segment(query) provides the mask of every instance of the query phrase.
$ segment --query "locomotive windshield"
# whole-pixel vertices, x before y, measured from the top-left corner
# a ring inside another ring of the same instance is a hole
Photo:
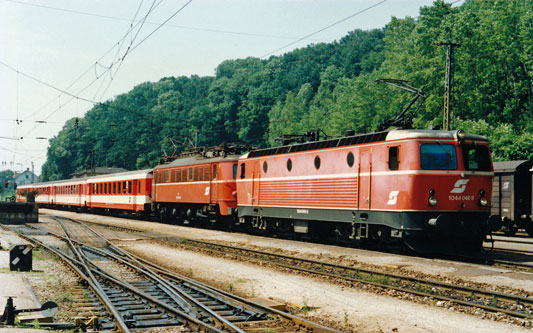
[[[421,169],[440,170],[453,170],[457,169],[457,160],[455,146],[450,144],[421,144],[420,151]]]
[[[488,148],[485,146],[466,145],[462,147],[463,153],[464,166],[466,170],[481,171],[491,171],[491,165],[489,153]]]

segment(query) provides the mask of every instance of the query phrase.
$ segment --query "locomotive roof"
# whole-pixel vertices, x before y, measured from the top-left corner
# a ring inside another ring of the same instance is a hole
[[[84,183],[88,180],[97,180],[106,179],[110,178],[123,177],[140,174],[142,175],[151,173],[153,169],[147,169],[143,170],[131,171],[125,172],[108,174],[104,175],[91,176],[87,177],[74,178],[52,181],[22,185],[17,188],[38,187],[50,185],[60,185],[79,184]]]
[[[232,154],[233,155],[227,155],[223,157],[222,156],[212,157],[204,157],[200,155],[176,159],[166,164],[162,164],[155,167],[154,170],[157,169],[175,167],[194,165],[208,163],[216,162],[235,161],[239,159],[240,155],[236,155]]]
[[[493,162],[495,172],[513,172],[518,171],[523,169],[527,169],[524,171],[533,171],[533,170],[528,170],[533,167],[533,160],[520,160],[518,161],[511,161],[497,162]]]
[[[311,150],[346,146],[363,144],[382,141],[389,141],[405,139],[429,138],[444,139],[455,139],[456,131],[419,130],[393,130],[364,134],[360,134],[331,139],[277,147],[268,148],[251,151],[242,157],[246,158],[273,155]],[[484,136],[467,133],[465,139],[476,140],[487,140]]]

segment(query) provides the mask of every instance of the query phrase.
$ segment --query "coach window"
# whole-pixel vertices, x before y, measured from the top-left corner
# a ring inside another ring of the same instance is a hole
[[[126,187],[127,189],[126,181],[124,181],[123,184],[123,189],[122,193],[125,194],[126,194]]]
[[[116,182],[113,182],[113,194],[114,194],[118,193],[116,191]]]
[[[319,156],[315,156],[314,163],[315,168],[318,170],[320,168],[321,162],[320,158]]]
[[[141,193],[141,182],[139,179],[138,188],[138,193]]]
[[[128,194],[132,194],[132,181],[128,181],[128,185],[127,186],[128,190]]]
[[[164,181],[168,183],[169,181],[169,170],[166,170],[166,173],[165,178],[167,179]]]
[[[182,182],[186,182],[187,180],[187,169],[185,168],[183,168],[181,172],[182,172],[181,176],[181,180]]]
[[[241,163],[240,168],[241,166],[240,174],[240,178],[243,179],[245,178],[245,163]]]
[[[290,172],[292,169],[292,161],[293,160],[289,159],[287,161],[287,170]]]
[[[193,168],[189,168],[189,176],[188,180],[191,181],[193,180]]]
[[[399,162],[398,154],[399,150],[397,149],[400,147],[396,146],[392,146],[394,147],[389,147],[388,158],[388,162],[389,170],[398,170]]]
[[[349,167],[352,167],[354,163],[354,156],[352,152],[349,152],[347,155],[347,163]]]
[[[263,166],[263,170],[266,175],[268,169],[268,165],[266,161],[264,161]]]
[[[104,189],[103,193],[106,194],[108,193],[107,188],[107,183],[104,183]]]

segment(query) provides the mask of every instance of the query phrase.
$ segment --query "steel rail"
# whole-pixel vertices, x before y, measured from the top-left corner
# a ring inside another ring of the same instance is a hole
[[[180,275],[165,268],[150,262],[138,256],[131,254],[134,256],[140,261],[152,267],[161,274],[178,281],[186,281],[191,284],[198,286],[198,287],[208,289],[214,292],[236,300],[240,303],[254,308],[258,308],[264,311],[273,313],[275,315],[279,316],[283,319],[305,328],[314,332],[338,332],[329,328],[306,320],[295,315],[262,305],[248,300],[232,294],[220,289],[215,288],[184,276]]]
[[[55,255],[68,265],[83,281],[87,282],[88,286],[92,291],[100,300],[104,304],[105,304],[101,294],[99,293],[101,292],[96,286],[76,265],[74,260],[65,254],[60,251],[55,249],[32,237],[18,233],[14,230],[10,228],[6,227],[9,230],[18,234],[21,238],[25,239],[31,243],[36,244],[40,247],[44,248],[47,251]]]
[[[374,280],[379,280],[380,277],[390,279],[398,279],[402,280],[440,288],[455,292],[459,292],[473,296],[481,296],[491,299],[495,298],[512,302],[522,302],[533,306],[533,297],[528,297],[484,290],[465,286],[456,285],[448,283],[416,278],[397,274],[333,264],[321,261],[300,258],[296,258],[268,252],[210,243],[205,241],[187,240],[186,245],[196,246],[194,243],[202,245],[201,248],[210,247],[215,247],[266,256],[285,260],[289,260],[295,263],[304,263],[319,266],[320,270],[310,268],[300,267],[294,264],[286,264],[278,261],[259,258],[243,254],[231,254],[247,259],[253,259],[272,264],[289,269],[346,280],[354,282],[358,282],[418,295],[444,300],[471,307],[475,307],[494,312],[500,312],[505,313],[511,316],[522,318],[530,318],[532,314],[524,312],[524,313],[486,305],[471,301],[467,301],[447,296],[440,295],[383,283],[369,281],[360,276],[360,273],[364,273]],[[343,270],[345,274],[335,273],[330,273],[323,270],[325,267],[335,270]],[[229,252],[216,249],[214,250],[227,255]],[[350,272],[354,273],[356,277],[350,276]]]
[[[143,268],[135,265],[115,255],[106,252],[96,248],[85,245],[83,246],[87,248],[96,253],[100,255],[109,257],[128,266],[135,270],[140,272],[160,283],[167,288],[172,290],[186,298],[200,308],[205,311],[211,316],[217,320],[221,326],[233,332],[246,333],[244,331],[218,314],[189,295],[180,291],[156,275],[156,273],[150,272]],[[186,304],[192,311],[192,307],[187,303]]]
[[[128,253],[122,249],[115,246],[106,238],[100,233],[85,224],[76,221],[74,222],[82,225],[108,244],[111,249],[125,257],[128,257],[133,263],[129,262],[123,258],[117,256],[88,245],[82,245],[102,255],[110,257],[122,263],[156,281],[164,286],[164,290],[171,298],[175,297],[179,299],[176,303],[183,307],[187,313],[195,311],[190,304],[191,302],[197,307],[208,313],[219,325],[233,332],[240,333],[244,333],[244,331],[208,307],[198,301],[191,296],[174,287],[161,278],[147,266],[142,264]]]
[[[123,319],[122,316],[112,303],[103,290],[100,284],[97,279],[96,279],[87,265],[84,258],[73,243],[68,232],[62,223],[59,220],[58,222],[66,236],[63,239],[67,241],[72,251],[78,259],[78,262],[83,268],[86,272],[89,278],[96,287],[98,291],[105,306],[111,313],[114,318],[119,330],[125,333],[129,333],[130,331]]]
[[[200,244],[207,246],[214,246],[248,252],[260,255],[267,255],[288,260],[298,261],[315,265],[351,271],[357,275],[362,272],[371,276],[378,276],[404,279],[410,282],[432,285],[455,292],[466,294],[482,296],[492,299],[494,298],[504,300],[508,302],[523,302],[529,304],[533,303],[533,297],[527,297],[516,295],[487,291],[471,287],[448,284],[443,282],[420,279],[394,274],[359,268],[356,268],[307,259],[300,259],[273,253],[230,246],[189,239],[182,239],[182,244],[194,246],[193,243]],[[360,282],[377,286],[384,288],[393,289],[404,292],[454,302],[462,305],[484,309],[491,312],[500,312],[505,313],[511,316],[522,318],[530,318],[533,313],[529,312],[523,313],[486,305],[471,301],[466,301],[451,297],[444,296],[401,287],[364,280],[364,278],[355,278],[345,275],[333,274],[311,269],[307,269],[293,265],[283,264],[278,262],[265,260],[266,259],[251,258],[294,270],[304,271],[308,273],[323,275],[355,282]],[[146,231],[130,228],[108,226],[114,228],[139,232],[144,232]],[[243,259],[250,259],[250,256],[240,255]],[[92,224],[102,225],[101,224],[88,222]],[[226,254],[223,250],[218,252]]]
[[[245,299],[224,291],[202,283],[184,276],[177,274],[155,264],[135,255],[122,250],[111,243],[97,231],[87,226],[87,223],[74,220],[69,218],[64,219],[83,225],[109,243],[109,244],[115,251],[127,253],[129,257],[138,261],[138,262],[151,267],[157,271],[157,273],[167,276],[178,282],[184,281],[201,289],[208,290],[223,296],[224,298],[233,300],[233,303],[237,302],[242,306],[254,309],[254,308],[266,313],[271,313],[272,315],[281,317],[285,321],[290,322],[313,332],[337,332],[337,331],[316,323],[314,323],[294,315],[259,304]],[[94,249],[99,252],[102,250],[94,248]]]
[[[166,304],[128,284],[121,281],[103,272],[94,269],[93,272],[125,289],[129,290],[140,297],[144,298],[150,302],[159,306],[176,315],[177,315],[183,319],[196,330],[200,330],[206,332],[222,333],[223,331],[202,322]],[[78,260],[67,255],[58,250],[48,246],[42,242],[32,237],[18,233],[15,230],[9,229],[30,242],[38,245],[57,256],[70,266],[79,276],[87,282],[95,294],[100,298],[99,292],[95,291],[95,286],[91,280],[75,265],[77,264],[81,264]],[[45,231],[48,233],[58,238],[63,239],[64,237],[56,233]],[[73,240],[74,243],[80,243],[79,241]]]

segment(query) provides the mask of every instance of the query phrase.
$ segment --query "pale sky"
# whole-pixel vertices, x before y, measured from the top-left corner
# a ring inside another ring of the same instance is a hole
[[[142,82],[155,81],[167,76],[213,75],[216,67],[222,60],[250,57],[261,57],[314,32],[368,8],[373,7],[315,35],[274,53],[278,55],[309,44],[338,40],[354,29],[382,28],[393,17],[417,17],[421,6],[432,5],[432,0],[282,0],[192,0],[103,0],[0,0],[0,170],[10,169],[18,172],[30,167],[33,160],[36,174],[40,175],[42,164],[46,161],[47,139],[54,137],[61,129],[65,121],[73,117],[81,117],[93,106],[89,102],[78,100],[24,76],[26,74],[82,98],[101,102],[127,92]],[[116,59],[123,57],[130,44],[132,49],[121,62]],[[158,27],[169,18],[168,22],[155,32]]]

